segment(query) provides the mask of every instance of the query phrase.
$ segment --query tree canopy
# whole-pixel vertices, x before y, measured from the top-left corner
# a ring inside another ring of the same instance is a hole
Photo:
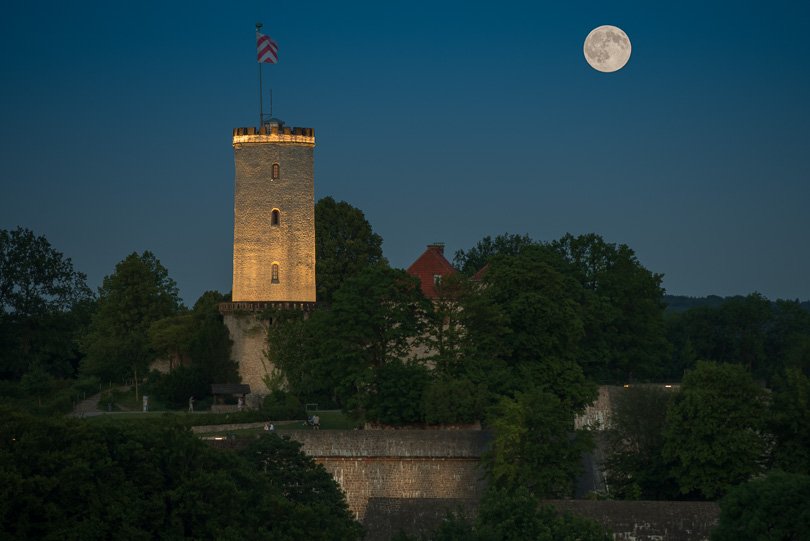
[[[155,392],[168,406],[178,408],[186,404],[190,396],[198,397],[207,396],[213,383],[239,383],[238,365],[231,359],[231,342],[228,330],[218,309],[218,304],[228,297],[216,291],[206,291],[196,302],[192,310],[155,321],[149,328],[149,337],[152,348],[160,358],[178,361],[175,367],[155,380]]]
[[[810,529],[810,476],[776,471],[765,476],[753,479],[734,488],[720,501],[721,512],[718,525],[712,532],[711,537],[712,541],[794,540],[806,539]]]
[[[601,381],[630,381],[659,376],[660,368],[669,357],[669,344],[666,338],[663,316],[665,307],[663,300],[662,275],[653,273],[642,266],[628,245],[607,243],[597,234],[576,236],[567,234],[549,245],[571,265],[573,274],[586,291],[583,303],[583,321],[585,333],[580,360],[584,369],[588,375]]]
[[[497,235],[494,239],[487,235],[468,250],[459,249],[454,255],[453,264],[464,275],[471,276],[480,270],[491,260],[496,256],[514,256],[519,254],[522,249],[536,243],[527,235],[523,235],[504,233]]]
[[[19,228],[12,230],[0,230],[0,378],[19,378],[28,371],[36,370],[57,376],[68,376],[74,373],[80,355],[75,344],[76,336],[88,321],[93,296],[86,284],[85,275],[73,269],[71,260],[52,247],[45,237],[36,235],[30,230]]]
[[[274,435],[266,435],[242,452],[222,451],[211,448],[185,428],[167,420],[122,423],[36,418],[5,410],[0,413],[0,479],[0,532],[29,539],[214,539],[349,540],[361,538],[361,528],[352,518],[339,489],[326,471],[300,452],[300,446]]]
[[[382,252],[382,238],[374,232],[362,211],[343,201],[337,202],[331,197],[326,197],[319,200],[315,206],[316,248],[317,301],[330,304],[334,294],[345,280],[357,274],[365,268],[385,262]]]
[[[114,273],[104,278],[103,284],[99,289],[98,307],[92,319],[89,330],[82,339],[82,347],[86,355],[82,367],[83,372],[105,379],[120,381],[124,377],[133,376],[137,379],[145,375],[148,365],[154,360],[156,355],[149,338],[149,329],[154,322],[177,313],[181,307],[178,290],[175,282],[170,278],[167,270],[151,252],[146,251],[141,254],[132,253],[116,265]]]
[[[712,499],[723,495],[730,486],[737,484],[764,470],[766,445],[764,431],[767,412],[766,394],[741,366],[700,361],[684,378],[681,388],[668,412],[664,434],[663,457],[671,463],[671,473],[683,494]]]

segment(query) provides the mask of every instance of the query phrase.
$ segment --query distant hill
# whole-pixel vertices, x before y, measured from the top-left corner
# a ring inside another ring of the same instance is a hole
[[[707,306],[712,308],[716,308],[720,306],[726,301],[730,299],[743,297],[742,296],[722,297],[714,295],[710,295],[705,297],[695,297],[676,295],[664,295],[664,301],[667,306],[666,312],[671,313],[680,313],[696,307]],[[810,312],[810,300],[799,303],[802,308]]]

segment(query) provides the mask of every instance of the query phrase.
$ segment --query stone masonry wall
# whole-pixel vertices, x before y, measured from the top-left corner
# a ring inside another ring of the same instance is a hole
[[[382,430],[376,431],[298,431],[290,435],[302,444],[304,453],[311,456],[333,476],[346,494],[350,510],[363,522],[369,501],[376,498],[393,499],[430,499],[450,502],[456,500],[478,500],[483,490],[482,472],[479,467],[480,457],[488,443],[489,434],[479,431],[459,431]]]
[[[232,302],[251,301],[315,301],[314,137],[301,135],[288,137],[274,134],[244,136],[235,134],[233,140],[235,163],[233,279]],[[278,264],[278,281],[273,283],[271,272],[273,264]],[[280,176],[274,180],[271,176],[273,164],[279,164]],[[279,221],[276,226],[271,222],[272,210],[279,210]]]
[[[559,512],[569,512],[575,515],[594,520],[612,531],[616,541],[702,541],[710,539],[710,531],[717,524],[719,517],[719,507],[717,503],[711,502],[657,501],[597,501],[575,500],[551,500],[543,503],[551,503]]]
[[[267,322],[259,319],[255,314],[235,313],[223,313],[223,319],[232,340],[231,358],[236,361],[242,382],[250,385],[251,393],[246,398],[248,407],[256,407],[261,395],[267,394],[266,387],[263,377],[272,372],[272,365],[267,356]]]

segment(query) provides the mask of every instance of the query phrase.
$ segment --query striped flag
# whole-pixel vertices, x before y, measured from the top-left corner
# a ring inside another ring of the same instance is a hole
[[[257,57],[259,63],[267,63],[276,64],[278,61],[278,46],[276,42],[272,40],[269,36],[262,34],[257,31],[256,33],[257,43]]]

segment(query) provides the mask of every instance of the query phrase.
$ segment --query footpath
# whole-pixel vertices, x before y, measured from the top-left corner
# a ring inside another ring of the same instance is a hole
[[[73,411],[68,415],[75,417],[88,417],[101,415],[107,413],[107,412],[99,408],[98,406],[102,393],[97,393],[88,397],[76,404]],[[125,391],[129,389],[129,386],[122,386],[117,388],[118,391]]]

